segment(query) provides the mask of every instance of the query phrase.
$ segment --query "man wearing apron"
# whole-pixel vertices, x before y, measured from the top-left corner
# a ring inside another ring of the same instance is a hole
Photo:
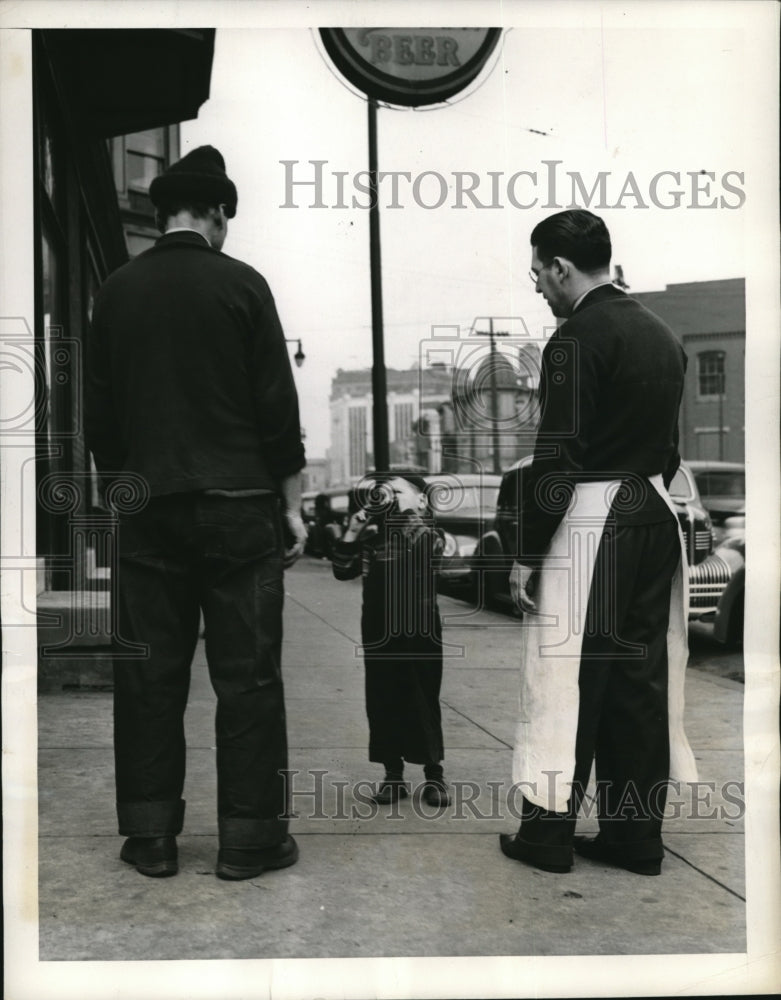
[[[646,875],[660,874],[663,854],[661,831],[668,779],[696,780],[696,766],[682,728],[683,680],[687,657],[685,604],[687,576],[682,538],[667,488],[678,466],[678,419],[687,356],[667,325],[610,281],[611,241],[603,221],[586,210],[570,210],[548,217],[533,230],[531,279],[556,316],[566,320],[550,338],[543,353],[540,391],[541,419],[533,461],[522,484],[519,544],[510,579],[514,601],[523,611],[520,710],[513,761],[513,778],[522,794],[522,822],[517,835],[501,834],[501,850],[509,857],[547,871],[568,872],[573,864],[573,847],[582,856]],[[594,840],[575,839],[575,822],[594,762],[600,834]]]

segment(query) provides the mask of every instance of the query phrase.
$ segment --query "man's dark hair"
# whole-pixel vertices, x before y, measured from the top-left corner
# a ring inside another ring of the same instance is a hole
[[[556,256],[570,260],[579,270],[587,273],[602,270],[609,266],[612,250],[610,235],[602,219],[585,210],[568,210],[553,215],[539,223],[532,231],[530,241],[543,263],[548,264]]]

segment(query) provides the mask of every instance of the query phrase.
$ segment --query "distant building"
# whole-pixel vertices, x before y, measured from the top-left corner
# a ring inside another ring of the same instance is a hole
[[[497,465],[502,470],[531,451],[539,418],[537,396],[540,357],[531,345],[529,351],[516,351],[511,360],[504,352],[484,357],[474,369],[435,365],[420,369],[387,371],[388,391],[389,452],[391,465],[413,467],[430,472],[492,472]],[[345,371],[340,368],[331,385],[331,445],[329,455],[330,485],[349,484],[373,466],[371,370]]]
[[[331,445],[328,454],[330,485],[348,484],[363,475],[373,464],[373,431],[371,369],[345,371],[340,368],[332,381],[330,401]],[[387,369],[387,397],[390,455],[391,465],[419,465],[416,425],[422,413],[427,410],[435,411],[451,397],[452,373],[442,365],[424,369]]]
[[[325,458],[308,458],[306,466],[302,473],[302,492],[308,492],[321,491],[329,486],[328,465],[328,460]]]
[[[684,459],[710,459],[743,462],[745,457],[745,278],[673,284],[658,292],[633,293],[633,297],[666,321],[683,344],[689,359],[680,423],[680,450]]]
[[[441,471],[456,472],[503,472],[517,460],[532,452],[539,422],[539,401],[538,397],[540,356],[537,345],[531,344],[510,355],[496,352],[493,358],[487,357],[474,370],[459,370],[454,378],[451,399],[440,408],[442,443]]]

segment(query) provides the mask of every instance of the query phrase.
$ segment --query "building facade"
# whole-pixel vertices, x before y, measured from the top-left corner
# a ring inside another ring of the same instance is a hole
[[[374,464],[373,449],[372,389],[370,369],[348,370],[339,369],[332,382],[330,402],[331,445],[328,451],[328,462],[330,486],[347,485],[364,475]],[[387,396],[390,463],[397,466],[428,466],[420,461],[417,427],[422,414],[428,411],[434,411],[451,397],[452,374],[442,366],[427,369],[387,370]]]
[[[667,322],[684,347],[689,358],[680,420],[680,450],[684,459],[703,460],[745,461],[745,278],[736,278],[667,285],[664,291],[632,294],[635,298]]]
[[[330,485],[328,476],[329,472],[327,459],[323,458],[307,458],[307,463],[305,468],[302,472],[302,492],[318,492],[324,490]]]
[[[96,475],[85,443],[83,421],[83,370],[87,331],[97,290],[111,272],[152,242],[153,217],[145,192],[151,179],[178,151],[177,122],[194,117],[208,96],[214,47],[214,30],[34,30],[33,36],[34,229],[35,233],[34,275],[35,307],[32,346],[35,363],[36,516],[37,584],[39,619],[39,677],[53,669],[60,681],[83,668],[82,650],[107,643],[111,627],[106,590],[113,550],[114,517],[99,504]]]

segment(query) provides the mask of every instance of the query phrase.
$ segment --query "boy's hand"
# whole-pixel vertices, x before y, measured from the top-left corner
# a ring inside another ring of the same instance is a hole
[[[369,519],[367,513],[363,510],[358,510],[350,518],[347,529],[343,537],[343,541],[351,542],[356,540],[361,537],[367,537],[377,533],[378,529],[377,524],[369,524]]]

